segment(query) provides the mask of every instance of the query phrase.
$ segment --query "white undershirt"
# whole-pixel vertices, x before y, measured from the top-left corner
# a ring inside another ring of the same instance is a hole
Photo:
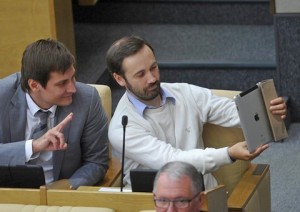
[[[159,126],[155,129],[157,130],[161,130],[160,134],[164,135],[166,137],[162,138],[160,138],[175,147],[177,147],[176,141],[174,121],[173,119],[174,115],[173,109],[173,105],[171,101],[166,101],[166,103],[160,107],[156,108],[145,109],[144,116],[144,118],[150,122],[152,126]],[[161,117],[165,117],[166,118],[161,118]]]

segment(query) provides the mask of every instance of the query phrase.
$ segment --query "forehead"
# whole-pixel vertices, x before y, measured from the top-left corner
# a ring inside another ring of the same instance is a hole
[[[192,188],[192,184],[191,179],[187,176],[182,176],[182,177],[178,179],[170,178],[167,174],[163,173],[159,178],[157,182],[157,185],[156,196],[162,198],[174,199],[179,198],[189,198],[193,195]]]
[[[53,81],[51,82],[65,80],[71,78],[75,75],[75,70],[74,66],[71,66],[71,67],[67,69],[64,73],[59,71],[54,71],[50,72],[49,77],[49,81]]]
[[[125,72],[125,73],[132,74],[133,74],[141,70],[143,70],[149,68],[156,60],[154,54],[150,48],[146,45],[144,45],[143,48],[134,54],[127,57],[123,59],[122,67]]]

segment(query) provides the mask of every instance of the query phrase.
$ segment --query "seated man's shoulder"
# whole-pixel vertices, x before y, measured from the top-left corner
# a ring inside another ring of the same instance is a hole
[[[200,89],[201,87],[192,84],[184,83],[161,83],[161,87],[174,94],[175,95],[176,93],[181,94],[187,94],[192,90],[196,89]]]
[[[165,83],[161,83],[161,85],[164,89],[165,86],[165,88],[178,89],[187,88],[191,86],[191,84],[179,82],[171,83],[167,83],[163,82]]]
[[[79,82],[76,82],[76,94],[79,95],[90,95],[94,93],[96,93],[95,87],[94,89],[92,86],[91,86],[87,84]]]
[[[0,79],[0,92],[6,95],[7,96],[9,96],[9,92],[15,92],[18,88],[20,85],[21,74],[19,73],[14,73],[4,78]]]

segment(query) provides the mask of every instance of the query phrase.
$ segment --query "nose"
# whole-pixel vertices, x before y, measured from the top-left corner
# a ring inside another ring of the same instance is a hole
[[[75,87],[76,81],[72,81],[68,84],[67,91],[69,93],[76,93],[76,85]]]
[[[155,75],[155,74],[150,71],[149,70],[148,74],[149,72],[147,80],[148,84],[151,84],[157,81],[157,79]]]
[[[174,207],[174,203],[172,202],[171,202],[170,201],[169,206],[167,209],[167,212],[176,212],[176,210],[177,212],[176,207]]]

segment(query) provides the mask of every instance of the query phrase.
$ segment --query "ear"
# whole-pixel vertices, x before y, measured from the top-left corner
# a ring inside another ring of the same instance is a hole
[[[204,192],[201,192],[199,196],[198,195],[199,201],[199,208],[202,209],[203,209],[203,205],[204,205],[206,201],[205,194]]]
[[[125,79],[121,76],[115,73],[113,73],[113,76],[116,81],[120,86],[124,87],[126,84],[126,83]]]
[[[28,85],[30,89],[32,92],[39,91],[41,86],[39,82],[35,81],[36,80],[29,79],[28,81]]]

